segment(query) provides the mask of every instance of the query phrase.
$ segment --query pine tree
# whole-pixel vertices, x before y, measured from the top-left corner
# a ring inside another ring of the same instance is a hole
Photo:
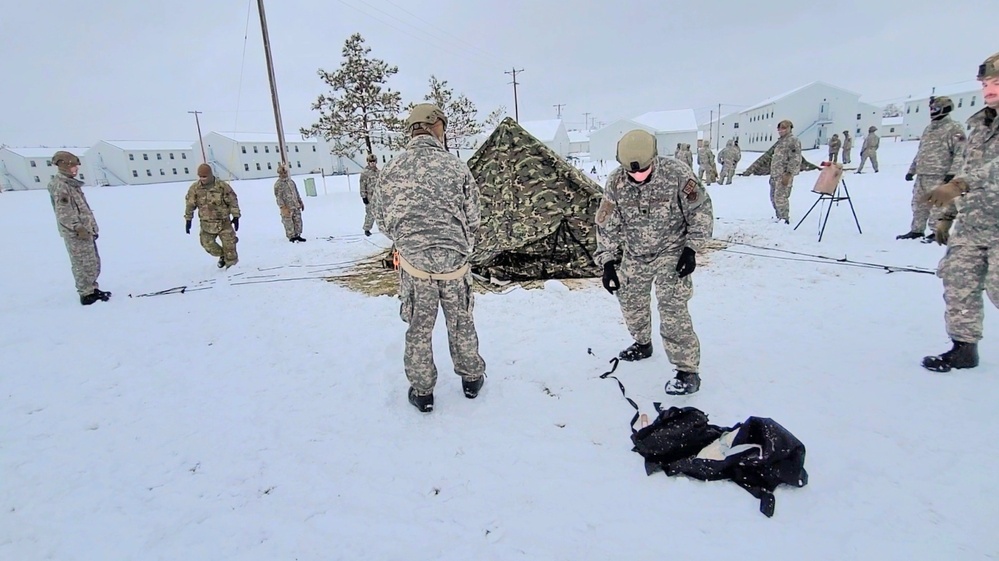
[[[395,131],[400,129],[401,94],[385,86],[388,79],[399,71],[397,66],[390,66],[382,60],[370,57],[371,48],[366,46],[362,36],[356,32],[346,40],[342,52],[343,60],[339,69],[333,72],[318,69],[317,74],[331,89],[330,93],[320,95],[312,105],[312,109],[319,112],[319,121],[307,128],[302,128],[301,133],[305,138],[322,137],[331,143],[331,151],[338,156],[350,157],[362,152],[372,154],[374,145],[394,146]]]

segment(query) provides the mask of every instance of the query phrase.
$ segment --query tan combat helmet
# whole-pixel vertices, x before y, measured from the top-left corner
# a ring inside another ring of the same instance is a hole
[[[442,121],[446,129],[447,123],[447,117],[440,108],[433,104],[427,103],[415,105],[406,121],[407,129],[412,130],[418,125],[426,127],[434,125],[438,120]]]
[[[67,167],[75,165],[80,165],[80,159],[75,155],[70,152],[59,150],[53,155],[51,160],[54,165],[59,166],[64,165]]]
[[[929,104],[931,115],[945,115],[953,110],[955,106],[950,98],[946,96],[936,96],[931,98]]]
[[[284,164],[283,162],[278,165],[277,169],[277,173],[279,177],[284,177],[288,176],[289,171],[285,163]]]
[[[369,153],[366,158],[366,162],[369,164],[372,164],[377,162],[377,156],[373,154]]]
[[[979,67],[977,77],[978,80],[983,80],[987,78],[994,78],[999,77],[999,53],[996,53],[986,59]]]
[[[877,129],[877,127],[873,125],[871,125],[868,130],[871,133],[875,132]]]
[[[637,129],[628,132],[620,139],[617,145],[617,160],[628,172],[636,172],[647,169],[652,163],[657,154],[656,138],[645,130]]]
[[[793,130],[793,124],[790,120],[784,119],[778,123],[778,128],[779,128],[783,126],[789,130]]]

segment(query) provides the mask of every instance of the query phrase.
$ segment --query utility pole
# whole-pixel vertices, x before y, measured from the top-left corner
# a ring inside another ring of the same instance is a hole
[[[275,118],[280,155],[280,161],[287,166],[287,152],[286,148],[277,90],[268,32],[264,9],[263,0],[257,0],[263,40],[263,44],[265,53]]]
[[[553,105],[556,109],[557,113],[557,118],[561,120],[561,111],[562,107],[565,107],[565,104],[555,104]]]
[[[508,74],[512,75],[512,80],[514,96],[515,112],[515,121],[519,121],[519,111],[518,104],[517,87],[518,83],[516,79],[517,72],[523,72],[523,69],[516,69],[514,66],[511,71],[504,72]]]
[[[196,121],[196,123],[201,151],[202,155],[203,163],[207,163],[207,160],[204,147],[202,134],[201,133],[200,124],[198,116],[202,112],[194,110],[196,111],[188,111],[189,114],[194,114]]]
[[[709,114],[709,126],[707,134],[708,134],[708,139],[702,139],[706,142],[702,142],[702,145],[707,145],[708,148],[710,148],[710,144],[709,142],[713,129],[711,125],[714,119],[714,113],[713,108]]]
[[[584,126],[585,130],[590,130],[589,125],[589,118],[590,112],[584,112]]]
[[[720,135],[721,119],[722,115],[721,110],[721,105],[719,102],[718,107],[718,116],[719,114],[718,123],[718,129],[716,139],[716,151],[720,150]]]

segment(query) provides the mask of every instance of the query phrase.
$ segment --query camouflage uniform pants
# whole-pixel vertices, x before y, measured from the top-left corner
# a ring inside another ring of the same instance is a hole
[[[294,208],[287,211],[288,212],[282,211],[281,216],[282,223],[285,229],[286,235],[289,240],[299,236],[302,232],[302,213],[300,209]]]
[[[668,359],[680,371],[698,372],[700,356],[700,344],[693,327],[687,304],[693,294],[693,284],[690,276],[678,278],[675,268],[679,255],[671,253],[660,257],[650,263],[641,263],[625,257],[620,268],[621,287],[617,293],[625,322],[631,335],[637,343],[646,344],[651,342],[651,291],[654,282],[660,318],[660,333]]]
[[[914,184],[911,203],[912,215],[913,216],[910,231],[915,232],[923,232],[927,225],[932,232],[943,209],[940,207],[936,207],[925,201],[925,198],[930,191],[937,186],[943,183],[943,176],[929,176],[917,175]]]
[[[843,149],[842,154],[843,164],[847,164],[851,163],[851,149]]]
[[[437,379],[437,370],[433,359],[432,335],[439,308],[443,309],[448,336],[449,348],[455,372],[464,379],[477,379],[485,375],[485,363],[478,351],[479,343],[473,319],[473,304],[472,279],[470,271],[461,279],[442,281],[416,278],[400,269],[400,316],[408,325],[405,338],[404,367],[407,379],[419,395],[427,395],[433,392]]]
[[[770,184],[770,199],[777,216],[780,219],[789,221],[789,199],[793,186],[793,176],[790,183],[785,187],[780,184],[780,178],[771,175],[769,182]]]
[[[838,150],[830,150],[829,153],[829,161],[834,163],[838,162]]]
[[[720,180],[719,184],[731,184],[733,178],[735,173],[735,164],[723,164],[720,174]]]
[[[363,231],[370,231],[374,225],[375,221],[375,215],[373,203],[364,204],[365,208],[365,215],[363,227]]]
[[[865,164],[868,159],[870,160],[872,165],[875,172],[879,171],[877,156],[877,152],[861,152],[861,160],[857,172],[861,172]]]
[[[71,268],[77,291],[80,296],[89,295],[99,288],[97,280],[101,270],[101,260],[94,240],[82,239],[75,237],[63,237],[70,258]]]
[[[984,308],[982,292],[986,292],[994,306],[999,306],[999,246],[988,247],[978,246],[948,246],[947,252],[939,265],[937,275],[944,281],[945,321],[948,335],[955,341],[975,343],[982,339]],[[997,267],[991,267],[990,262],[996,262]]]
[[[238,239],[231,224],[227,223],[220,228],[216,222],[208,223],[202,222],[200,236],[200,243],[207,253],[215,257],[224,257],[227,265],[232,265],[238,262],[238,257],[236,246]],[[220,240],[221,246],[216,240]]]

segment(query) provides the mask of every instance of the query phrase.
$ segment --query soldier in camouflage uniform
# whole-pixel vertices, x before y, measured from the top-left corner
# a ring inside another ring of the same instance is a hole
[[[397,248],[400,265],[400,316],[409,326],[406,333],[404,367],[410,385],[408,396],[410,403],[422,412],[432,412],[437,374],[432,351],[432,334],[439,308],[443,308],[448,335],[450,352],[456,373],[461,376],[464,396],[475,399],[484,382],[485,363],[478,351],[479,343],[473,319],[472,278],[468,260],[473,251],[476,233],[480,223],[478,187],[467,166],[444,148],[443,141],[447,119],[436,105],[416,104],[407,120],[407,127],[412,136],[404,152],[386,165],[380,175],[375,195],[382,222],[380,226]]]
[[[867,160],[869,159],[876,174],[879,170],[877,156],[877,152],[880,143],[880,139],[876,133],[877,127],[873,125],[869,127],[869,133],[865,138],[861,150],[861,160],[857,170],[855,173],[860,174]]]
[[[851,163],[851,155],[853,143],[853,139],[850,135],[849,131],[845,130],[843,131],[842,150],[842,161],[843,165]]]
[[[979,363],[977,344],[982,337],[984,309],[982,291],[986,292],[993,305],[999,306],[999,117],[999,52],[990,57],[979,67],[978,78],[982,84],[985,107],[967,120],[970,129],[955,176],[952,180],[933,189],[927,197],[930,203],[946,208],[936,225],[936,242],[947,245],[947,251],[939,266],[937,274],[943,280],[946,330],[953,342],[952,349],[939,355],[925,357],[922,364],[927,369],[939,372],[976,367]],[[951,236],[949,230],[956,217],[957,223]]]
[[[360,195],[365,208],[365,215],[363,227],[364,235],[371,236],[371,229],[375,223],[378,211],[374,202],[376,199],[375,193],[377,188],[378,175],[377,162],[377,157],[373,154],[369,154],[366,158],[366,167],[362,172],[360,178]]]
[[[683,144],[680,155],[678,159],[683,162],[689,167],[693,170],[693,155],[689,144]]]
[[[302,229],[302,211],[304,211],[304,204],[297,189],[295,182],[290,178],[287,166],[283,162],[278,165],[277,173],[279,177],[274,186],[274,192],[277,204],[279,208],[282,222],[287,236],[290,242],[304,242],[307,240],[301,237]]]
[[[112,293],[100,290],[97,280],[101,269],[101,263],[96,243],[100,233],[94,216],[81,188],[83,183],[75,177],[81,164],[78,157],[68,151],[57,151],[52,158],[52,162],[59,170],[47,186],[56,218],[58,230],[65,243],[70,259],[72,272],[80,299],[81,305],[90,305],[97,301],[108,301]]]
[[[733,140],[728,140],[725,147],[720,152],[718,156],[722,164],[719,184],[731,184],[736,170],[736,166],[741,158],[741,150],[735,144]]]
[[[801,164],[801,145],[799,139],[792,133],[793,125],[790,120],[782,120],[778,125],[779,139],[775,145],[770,165],[770,198],[778,220],[789,225],[789,199],[793,185],[793,178],[800,172]]]
[[[828,143],[828,155],[829,161],[834,163],[838,162],[839,151],[842,145],[842,143],[837,133],[833,135]]]
[[[676,376],[665,385],[668,394],[689,394],[699,390],[700,344],[693,327],[687,304],[694,291],[690,275],[696,267],[696,253],[704,251],[707,240],[711,238],[713,226],[712,204],[707,192],[693,175],[691,169],[672,159],[657,156],[655,137],[643,130],[633,130],[624,135],[617,145],[617,158],[621,165],[608,178],[596,219],[598,245],[594,260],[603,270],[602,285],[612,294],[617,291],[625,322],[635,342],[619,354],[619,359],[631,361],[647,358],[652,355],[650,293],[654,283],[660,316],[660,333],[668,359],[677,369]]]
[[[900,235],[895,239],[915,239],[922,238],[929,219],[930,233],[926,241],[933,241],[936,237],[934,231],[939,212],[926,201],[929,191],[941,184],[950,182],[954,177],[960,162],[959,156],[965,140],[964,128],[948,116],[954,107],[953,101],[944,96],[931,98],[930,103],[931,123],[923,130],[917,152],[905,177],[906,182],[915,180],[911,202],[912,216],[910,232]]]
[[[237,196],[228,183],[215,177],[212,169],[207,163],[201,163],[197,169],[199,179],[191,185],[185,198],[186,204],[185,216],[186,224],[186,233],[190,234],[194,211],[198,210],[200,225],[200,244],[211,256],[219,257],[218,268],[234,266],[238,261],[236,246],[238,239],[235,233],[239,227],[240,212]],[[220,246],[216,239],[222,241]]]
[[[699,181],[705,181],[707,185],[713,184],[717,178],[717,174],[715,156],[710,147],[710,139],[704,139],[698,150],[697,157],[698,167],[699,165],[698,178]]]

